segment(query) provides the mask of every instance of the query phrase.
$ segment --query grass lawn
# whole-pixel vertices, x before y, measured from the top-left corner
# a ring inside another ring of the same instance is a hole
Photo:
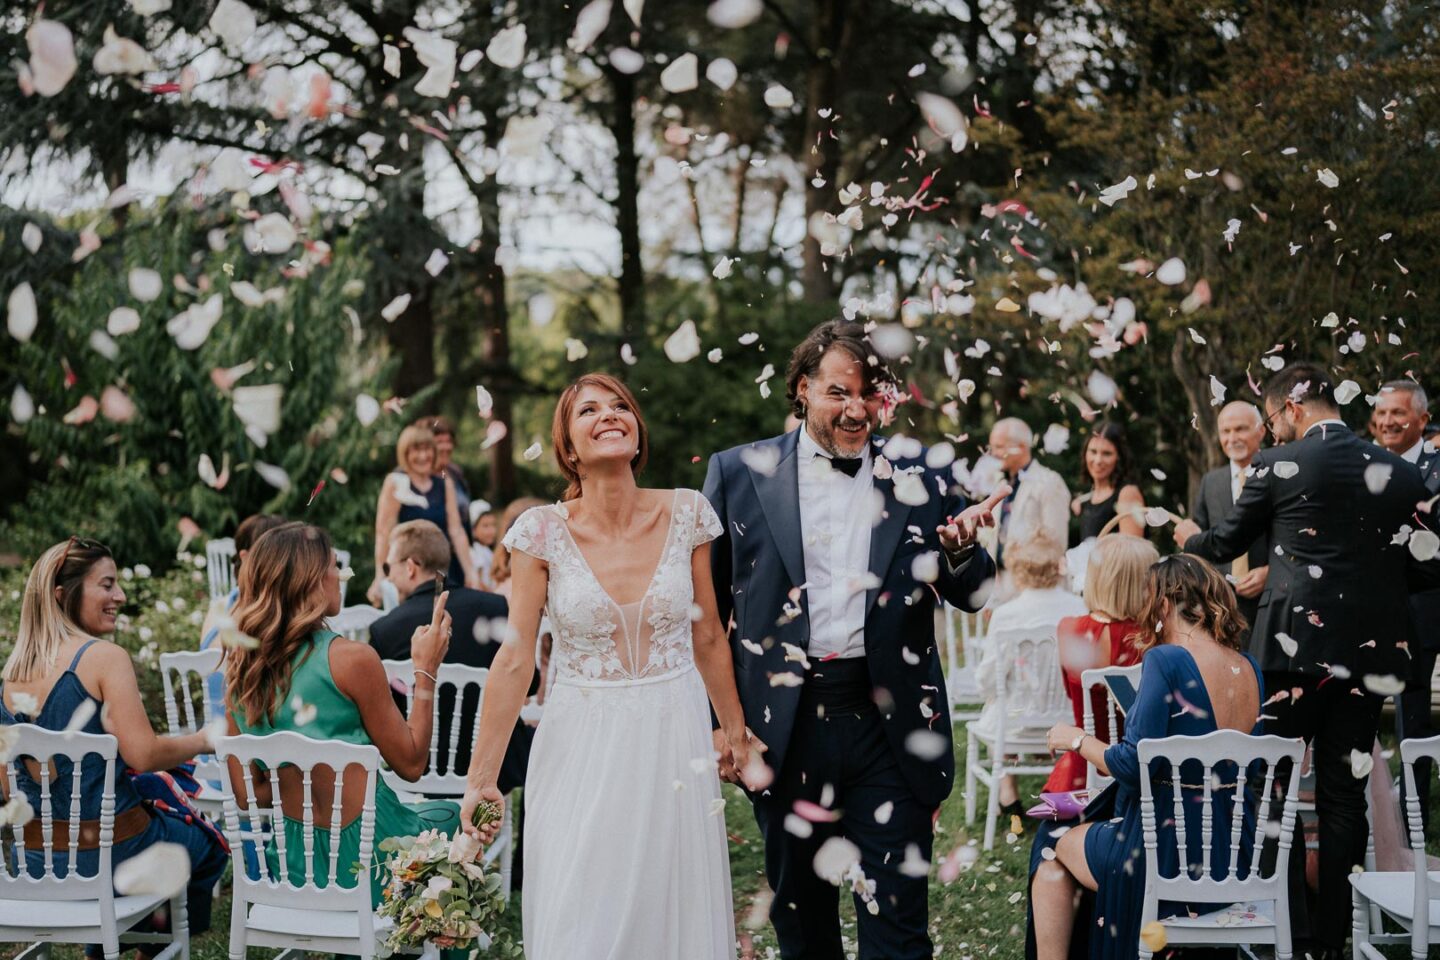
[[[1007,843],[1003,822],[994,852],[981,855],[973,867],[948,886],[933,879],[930,888],[931,932],[939,957],[1016,960],[1024,956],[1025,891],[1031,833],[1016,843]],[[762,916],[755,918],[755,903],[769,894],[763,871],[763,847],[747,800],[737,789],[727,786],[726,824],[731,840],[731,863],[738,931],[755,958],[778,957],[773,932]],[[964,821],[964,799],[958,787],[942,810],[935,842],[935,862],[973,837],[977,845],[983,833],[983,820],[968,828]],[[214,929],[191,943],[194,960],[227,960],[230,901],[226,895],[215,904]],[[848,891],[841,899],[845,933],[852,944],[855,932],[854,913]],[[507,918],[508,933],[520,939],[520,894],[515,894]],[[1432,797],[1431,849],[1436,851],[1435,834],[1440,832],[1440,792]],[[1041,778],[1021,778],[1021,796],[1031,796],[1040,788]],[[957,729],[957,777],[963,786],[963,733]],[[59,948],[54,953],[63,960],[79,960],[79,949]],[[274,950],[250,949],[249,960],[272,957]],[[1408,957],[1408,949],[1387,949],[1388,956]],[[1390,762],[1398,774],[1398,754]],[[643,833],[635,841],[644,844]]]

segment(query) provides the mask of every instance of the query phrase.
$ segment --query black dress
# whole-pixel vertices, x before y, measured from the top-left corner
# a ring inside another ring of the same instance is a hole
[[[1104,527],[1116,516],[1116,503],[1118,496],[1118,490],[1103,500],[1098,502],[1091,499],[1081,502],[1079,520],[1080,541],[1082,542],[1099,536]]]

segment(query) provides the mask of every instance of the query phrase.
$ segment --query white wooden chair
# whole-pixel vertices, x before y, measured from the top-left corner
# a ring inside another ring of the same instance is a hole
[[[224,651],[217,644],[206,650],[162,653],[159,659],[168,731],[171,735],[193,734],[200,731],[214,718],[224,714],[223,700],[218,703],[214,700],[210,679],[218,672]],[[196,758],[195,778],[201,785],[201,793],[191,800],[199,811],[218,822],[223,810],[223,790],[210,785],[226,783],[220,762],[212,755],[201,755]]]
[[[335,553],[337,564],[339,569],[344,570],[350,567],[351,559],[351,553],[346,550],[335,548]],[[346,577],[342,576],[339,583],[342,609],[343,612],[347,590],[348,580]]]
[[[978,718],[985,699],[976,682],[975,673],[980,657],[980,645],[983,639],[981,614],[968,614],[946,604],[940,607],[939,614],[943,619],[946,660],[946,685],[952,723],[968,722]]]
[[[234,565],[236,549],[234,538],[219,538],[206,542],[206,566],[210,599],[224,598],[229,594],[236,584]]]
[[[189,960],[189,938],[185,888],[168,900],[172,928],[169,934],[136,934],[130,931],[168,901],[163,895],[116,895],[113,880],[112,843],[115,815],[114,785],[118,748],[115,736],[76,732],[50,731],[27,723],[8,728],[15,739],[14,749],[4,765],[6,798],[22,796],[16,769],[22,762],[40,780],[40,807],[35,811],[43,844],[39,876],[34,876],[27,862],[23,831],[8,827],[0,831],[0,942],[33,944],[16,958],[49,958],[51,944],[101,944],[107,960],[118,959],[122,945],[165,943],[157,960]],[[63,814],[59,821],[74,824],[82,821],[81,799],[82,765],[87,756],[104,763],[99,822],[98,871],[91,877],[78,873],[80,829],[70,830],[68,846],[55,849],[57,813]],[[69,810],[56,811],[52,806],[52,777],[59,778],[56,758],[68,759],[72,767]],[[66,855],[65,875],[57,875],[56,854]],[[10,851],[3,851],[4,840],[10,841]]]
[[[1091,692],[1097,687],[1103,688],[1106,694],[1106,705],[1107,729],[1111,743],[1118,742],[1117,719],[1121,714],[1108,682],[1109,677],[1125,677],[1137,691],[1142,665],[1138,663],[1124,667],[1110,666],[1083,670],[1081,674],[1082,716],[1082,730],[1092,737],[1096,736],[1096,727]],[[1092,797],[1111,782],[1112,778],[1101,775],[1093,764],[1087,763],[1086,788]]]
[[[374,864],[375,790],[382,758],[374,746],[308,738],[291,730],[263,736],[222,737],[216,751],[222,762],[233,757],[241,766],[241,781],[231,781],[228,763],[225,829],[233,856],[233,894],[229,953],[232,958],[245,958],[248,946],[278,948],[287,951],[357,955],[368,960],[376,953],[376,925],[368,876]],[[277,777],[268,810],[256,797],[252,764],[258,761],[272,772],[287,764],[298,768],[304,779],[302,809],[288,812],[305,824],[303,874],[297,883],[288,872],[283,810]],[[363,773],[365,781],[358,854],[359,874],[352,874],[353,862],[340,862],[342,793],[345,777]],[[273,874],[263,853],[259,859],[259,877],[249,877],[242,852],[242,836],[262,812],[277,826],[274,837],[281,869]],[[313,777],[316,768],[326,768],[335,773],[333,795],[328,798],[330,826],[315,825],[316,795]],[[328,833],[330,855],[317,874],[313,850],[315,836]],[[354,880],[354,886],[339,885]]]
[[[974,721],[967,724],[967,751],[965,797],[967,822],[974,822],[977,803],[977,782],[984,784],[988,791],[983,850],[992,849],[999,815],[999,785],[1003,777],[1014,774],[1048,774],[1055,765],[1045,737],[1050,727],[1059,722],[1073,722],[1072,708],[1065,692],[1054,631],[1042,632],[1024,630],[992,632],[985,642],[994,645],[995,664],[993,705],[985,708],[997,718],[993,728]]]
[[[1406,817],[1414,863],[1413,871],[1383,873],[1372,870],[1350,875],[1354,907],[1352,939],[1354,959],[1384,960],[1378,946],[1408,944],[1412,958],[1423,960],[1431,955],[1432,945],[1440,945],[1440,871],[1429,870],[1422,818],[1416,787],[1415,762],[1424,756],[1440,763],[1440,736],[1400,741],[1400,747],[1406,791]],[[1386,933],[1374,914],[1376,910],[1402,927],[1403,933]]]
[[[1220,730],[1200,737],[1176,736],[1141,741],[1138,746],[1142,832],[1146,861],[1141,926],[1159,921],[1164,927],[1169,946],[1273,946],[1276,960],[1290,960],[1292,953],[1287,877],[1287,866],[1297,817],[1299,778],[1295,773],[1304,749],[1302,741],[1270,736],[1255,737],[1232,730]],[[1220,880],[1213,877],[1212,842],[1215,830],[1212,791],[1235,783],[1228,834],[1231,853]],[[1267,873],[1261,872],[1277,766],[1286,761],[1290,771],[1282,811],[1274,864]],[[1201,863],[1198,877],[1187,867],[1187,821],[1183,807],[1186,797],[1201,796]],[[1157,818],[1175,823],[1172,843],[1181,866],[1175,876],[1163,877],[1159,875]],[[1218,911],[1191,916],[1159,917],[1160,901],[1223,906]],[[1173,809],[1157,811],[1151,776],[1164,772],[1175,784]],[[1247,777],[1259,784],[1263,767],[1263,785],[1253,793],[1257,806],[1253,828],[1245,838],[1243,816]],[[1139,947],[1140,960],[1150,960],[1153,952],[1142,942]],[[1253,844],[1248,864],[1241,855],[1244,840]]]
[[[461,798],[466,791],[466,771],[454,768],[457,749],[462,742],[473,743],[478,725],[488,669],[450,663],[441,663],[435,699],[436,718],[433,724],[429,758],[425,773],[415,782],[406,781],[388,768],[381,774],[402,798],[419,794],[429,797]],[[508,898],[512,885],[514,843],[512,810],[513,796],[506,801],[500,832],[483,853],[483,862],[499,864],[503,894]],[[407,717],[414,706],[412,683],[416,672],[412,660],[382,660],[392,687],[404,690]],[[448,742],[442,751],[439,711],[440,692],[448,687],[453,690],[454,698]],[[473,719],[464,715],[461,708],[465,694],[471,688],[479,693]]]
[[[351,640],[363,643],[369,643],[369,629],[371,624],[384,615],[383,611],[377,609],[367,603],[345,607],[337,614],[328,620],[329,628]]]

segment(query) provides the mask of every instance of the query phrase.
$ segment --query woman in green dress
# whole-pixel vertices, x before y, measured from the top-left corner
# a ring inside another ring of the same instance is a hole
[[[407,780],[417,779],[426,769],[434,709],[414,709],[407,720],[395,704],[381,660],[373,647],[346,639],[325,627],[325,619],[340,610],[339,571],[329,537],[320,528],[294,521],[267,532],[256,541],[241,571],[240,596],[233,613],[236,631],[250,640],[232,646],[225,656],[227,719],[231,735],[293,731],[312,738],[375,745],[390,768]],[[375,789],[375,845],[387,837],[416,835],[429,828],[452,834],[458,825],[458,805],[443,800],[406,805],[381,778]],[[299,770],[281,766],[276,779],[254,770],[257,799],[268,807],[276,780],[285,817],[286,876],[296,885],[305,882],[303,782]],[[412,635],[411,655],[415,665],[414,698],[417,705],[433,700],[437,673],[449,644],[451,625],[439,594],[435,619]],[[327,886],[335,773],[319,766],[312,772],[313,838],[311,874],[318,886]],[[360,822],[366,780],[357,767],[343,782],[338,886],[354,886],[357,881],[350,867],[358,861]],[[265,851],[271,877],[279,875],[279,854],[272,838]],[[378,869],[371,873],[372,893],[378,905],[385,878]]]

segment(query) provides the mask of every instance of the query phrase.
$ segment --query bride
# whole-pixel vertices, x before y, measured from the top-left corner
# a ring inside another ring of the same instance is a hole
[[[553,419],[552,440],[559,468],[570,483],[560,504],[533,508],[519,518],[503,541],[513,554],[509,636],[491,665],[460,819],[468,831],[478,801],[503,802],[496,776],[532,677],[537,629],[543,612],[553,624],[557,678],[534,742],[527,776],[524,840],[523,937],[529,960],[643,959],[650,960],[734,960],[735,937],[727,843],[715,748],[728,777],[746,769],[752,751],[765,749],[744,726],[728,643],[718,618],[707,544],[723,531],[708,501],[696,491],[640,489],[634,481],[648,454],[646,426],[629,388],[608,374],[587,374],[562,391]],[[712,741],[706,693],[721,727]],[[488,842],[494,829],[477,832]]]

